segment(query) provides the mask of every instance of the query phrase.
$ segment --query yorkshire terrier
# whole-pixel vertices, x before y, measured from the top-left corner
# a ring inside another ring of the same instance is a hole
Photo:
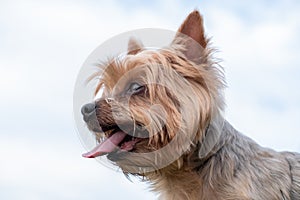
[[[225,87],[223,70],[213,55],[214,50],[204,33],[203,20],[198,11],[192,11],[180,27],[170,45],[160,49],[146,49],[139,40],[131,38],[128,44],[128,53],[124,56],[111,59],[100,67],[99,73],[94,74],[99,80],[95,93],[101,92],[102,97],[89,104],[83,106],[81,111],[88,128],[94,133],[99,144],[92,150],[82,156],[89,158],[101,156],[107,156],[108,160],[120,167],[127,176],[131,175],[142,177],[142,180],[150,182],[154,191],[159,193],[161,199],[176,200],[300,200],[300,154],[289,152],[278,152],[260,146],[252,140],[238,132],[223,118],[224,104],[223,91]]]

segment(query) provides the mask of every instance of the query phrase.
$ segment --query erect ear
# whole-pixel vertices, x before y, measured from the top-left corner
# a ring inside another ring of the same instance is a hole
[[[128,49],[127,47],[128,53],[126,54],[130,55],[134,55],[136,54],[143,49],[143,45],[141,41],[133,37],[132,36],[129,40],[128,45]]]
[[[200,56],[201,51],[207,47],[208,40],[206,39],[204,31],[202,15],[201,17],[200,13],[196,10],[195,10],[187,16],[187,17],[178,30],[173,43],[177,43],[182,44],[184,45],[185,49],[183,53],[185,54],[187,58],[193,60]],[[186,38],[184,39],[186,40],[181,40],[182,37]]]
[[[186,35],[190,37],[198,43],[204,48],[207,46],[207,41],[205,37],[203,24],[203,20],[201,14],[196,10],[191,13],[188,16],[178,30],[178,32]]]

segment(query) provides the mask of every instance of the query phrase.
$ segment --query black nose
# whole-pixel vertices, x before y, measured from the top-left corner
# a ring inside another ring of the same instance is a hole
[[[89,103],[84,105],[83,105],[81,109],[81,113],[82,113],[84,117],[88,117],[92,115],[93,113],[94,115],[95,109],[95,104],[93,103]]]

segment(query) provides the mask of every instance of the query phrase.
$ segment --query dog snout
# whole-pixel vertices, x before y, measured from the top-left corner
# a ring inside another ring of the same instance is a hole
[[[89,120],[89,118],[95,114],[95,110],[96,106],[94,103],[89,103],[84,105],[83,105],[81,109],[81,112],[85,121]]]

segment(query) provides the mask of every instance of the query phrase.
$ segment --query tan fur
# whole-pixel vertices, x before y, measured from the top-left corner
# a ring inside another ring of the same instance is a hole
[[[158,50],[151,50],[143,49],[142,44],[131,39],[129,43],[128,55],[121,59],[114,58],[99,66],[99,72],[92,76],[101,78],[96,90],[96,94],[103,87],[103,97],[96,101],[97,107],[97,122],[102,126],[109,126],[115,124],[124,124],[129,122],[135,127],[140,126],[147,132],[148,137],[138,142],[133,150],[134,154],[122,153],[115,156],[108,155],[109,159],[121,167],[125,174],[131,174],[151,183],[153,191],[158,192],[161,199],[174,200],[251,200],[293,200],[300,199],[300,154],[286,152],[280,153],[260,146],[250,139],[236,131],[223,117],[224,104],[223,91],[225,83],[222,69],[212,57],[213,50],[204,34],[203,21],[198,11],[194,11],[187,18],[181,26],[173,42],[169,47]],[[138,82],[146,86],[145,91],[141,94],[128,97],[122,93],[131,82]],[[173,162],[161,168],[165,160],[171,157],[178,158]],[[159,153],[147,156],[149,152],[154,152],[166,146],[165,154]],[[96,122],[91,122],[87,125],[91,126]],[[112,99],[109,103],[106,98]],[[173,146],[169,147],[173,141]]]

